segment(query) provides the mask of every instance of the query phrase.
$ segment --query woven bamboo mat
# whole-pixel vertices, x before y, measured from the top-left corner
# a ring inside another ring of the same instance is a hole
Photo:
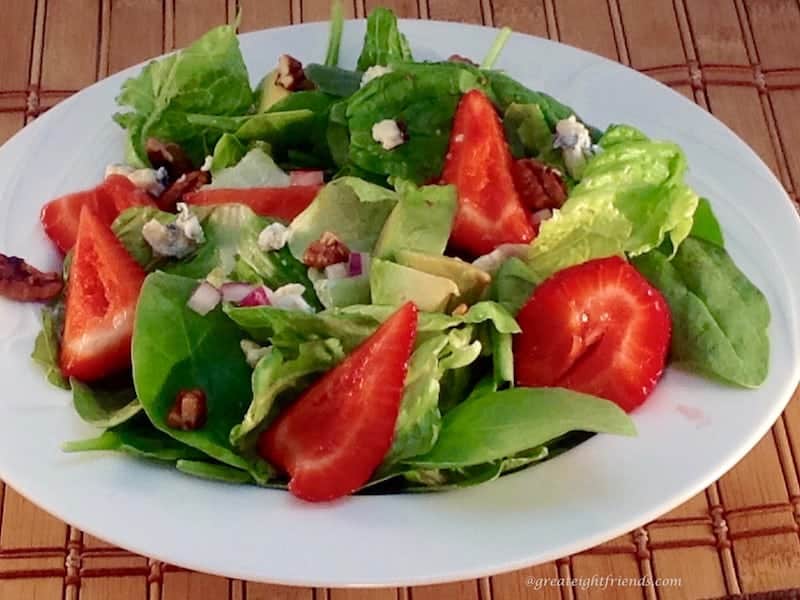
[[[186,571],[114,548],[46,514],[0,483],[0,599],[167,600],[190,599],[415,600],[441,599],[490,600],[617,598],[700,598],[800,588],[800,480],[800,393],[796,393],[791,405],[759,444],[738,466],[698,496],[653,523],[586,552],[518,572],[449,585],[396,590],[360,591],[289,588],[235,581]],[[797,203],[800,186],[800,4],[795,0],[377,0],[349,0],[348,16],[362,17],[375,4],[389,5],[403,16],[512,26],[516,30],[560,40],[625,63],[671,86],[726,122],[762,156]],[[170,49],[183,46],[213,26],[232,19],[243,8],[243,31],[327,18],[327,0],[0,0],[0,143],[51,106],[101,77]],[[632,584],[643,577],[662,580],[663,586]],[[576,579],[576,586],[557,586],[558,578]],[[779,597],[800,597],[795,591]]]

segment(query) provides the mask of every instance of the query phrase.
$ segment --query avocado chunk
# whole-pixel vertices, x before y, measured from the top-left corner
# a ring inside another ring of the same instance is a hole
[[[283,87],[277,84],[277,79],[278,71],[275,69],[267,74],[258,85],[256,102],[257,112],[265,112],[273,105],[292,93]]]
[[[398,264],[434,275],[452,280],[458,287],[460,293],[453,300],[453,306],[463,303],[470,305],[480,300],[492,280],[489,274],[471,264],[456,258],[427,254],[406,249],[395,252],[395,259]]]
[[[385,223],[375,249],[375,255],[380,258],[392,259],[398,250],[407,249],[433,254],[443,254],[450,235],[457,206],[457,195],[455,186],[442,186],[434,185],[417,188],[410,185],[401,187],[401,198]]]
[[[314,282],[314,288],[321,303],[326,308],[344,307],[357,304],[370,304],[370,280],[367,274],[357,276],[335,279],[321,279]]]
[[[452,280],[380,259],[373,259],[370,272],[370,287],[373,304],[392,305],[399,305],[407,301],[413,301],[420,310],[430,312],[440,312],[445,310],[453,298],[458,295],[459,290],[457,286]]]

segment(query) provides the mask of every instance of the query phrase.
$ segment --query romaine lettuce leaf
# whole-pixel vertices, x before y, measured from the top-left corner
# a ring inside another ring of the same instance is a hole
[[[689,233],[699,197],[684,183],[687,159],[679,147],[671,143],[650,141],[639,131],[627,126],[615,126],[599,141],[603,150],[588,161],[581,179],[560,211],[555,211],[552,218],[542,223],[538,237],[532,242],[527,263],[539,277],[546,277],[559,270],[591,259],[624,254],[636,256],[658,247],[668,236],[675,250]]]
[[[287,187],[290,183],[290,176],[277,166],[272,157],[259,148],[254,148],[246,153],[237,163],[213,173],[213,182],[204,188],[244,188],[267,187]]]
[[[269,424],[271,418],[275,416],[275,401],[282,395],[288,392],[298,393],[311,383],[311,376],[330,370],[343,359],[345,355],[341,343],[335,339],[325,339],[300,344],[297,349],[297,355],[293,358],[285,356],[280,350],[273,348],[257,363],[252,375],[253,399],[241,423],[233,427],[230,433],[230,443],[246,452],[254,448],[258,436]]]

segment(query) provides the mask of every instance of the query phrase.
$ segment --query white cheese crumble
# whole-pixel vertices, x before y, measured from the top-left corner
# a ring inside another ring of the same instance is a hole
[[[391,67],[379,65],[375,65],[368,68],[364,73],[361,80],[360,86],[363,87],[371,81],[389,73],[392,72]]]
[[[145,191],[154,196],[160,196],[165,189],[168,176],[166,169],[162,167],[156,170],[147,168],[140,169],[136,169],[128,165],[120,164],[111,164],[106,167],[105,174],[105,178],[114,175],[122,175],[128,178],[136,187]]]
[[[205,242],[204,232],[197,216],[193,214],[187,204],[178,202],[176,206],[179,211],[175,224],[182,232],[184,236],[197,244],[201,244]]]
[[[385,119],[374,124],[372,128],[372,136],[375,141],[381,144],[384,149],[388,151],[393,149],[401,145],[405,142],[405,136],[395,120],[389,119]]]
[[[277,308],[288,310],[299,310],[307,312],[313,312],[312,307],[307,303],[303,297],[306,288],[301,284],[287,284],[273,291],[269,295],[269,300],[271,305]]]
[[[211,169],[213,161],[213,156],[209,155],[208,154],[205,158],[200,170],[206,172],[212,171],[211,170]]]
[[[269,346],[264,347],[251,340],[244,339],[240,341],[240,346],[245,356],[246,361],[251,368],[255,368],[259,361],[265,356],[271,352],[271,347]]]
[[[566,168],[573,177],[579,177],[588,157],[592,155],[592,143],[589,131],[583,124],[578,121],[575,115],[571,115],[569,118],[560,120],[556,125],[556,133],[553,144],[554,148],[561,149]]]
[[[268,251],[279,250],[287,244],[289,239],[289,229],[281,223],[275,222],[264,228],[259,235],[257,243],[260,249],[264,251]]]
[[[195,250],[197,246],[205,241],[204,233],[198,219],[184,203],[178,203],[178,208],[180,212],[173,223],[163,224],[153,218],[142,227],[142,234],[145,240],[157,255],[178,258],[183,258]]]

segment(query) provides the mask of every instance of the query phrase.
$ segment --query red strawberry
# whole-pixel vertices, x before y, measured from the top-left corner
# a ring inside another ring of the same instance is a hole
[[[533,387],[562,387],[612,400],[628,412],[642,403],[654,388],[664,369],[671,333],[671,319],[667,303],[659,291],[651,286],[629,263],[618,257],[595,260],[560,271],[541,284],[516,317],[523,331],[514,340],[515,373],[518,385]]]
[[[290,475],[289,490],[295,495],[310,502],[331,500],[350,494],[366,483],[391,446],[410,356],[416,336],[417,310],[414,304],[406,303],[340,364],[321,378],[284,412],[259,438],[259,452],[264,458]]]
[[[247,205],[257,214],[287,221],[291,221],[311,204],[322,186],[314,183],[314,185],[296,185],[280,188],[253,188],[231,189],[224,188],[204,189],[188,193],[184,197],[184,201],[189,204],[202,205],[212,205],[234,203]]]
[[[535,237],[535,231],[530,223],[512,179],[512,158],[499,117],[490,100],[481,91],[473,90],[463,96],[459,103],[455,117],[441,182],[455,185],[458,192],[458,207],[450,240],[451,247],[476,256],[489,253],[502,243],[526,243]]]
[[[135,309],[145,273],[128,253],[108,226],[85,207],[81,212],[76,243],[67,286],[65,326],[60,360],[63,373],[87,381],[95,380],[130,366],[131,339],[133,330]]]

